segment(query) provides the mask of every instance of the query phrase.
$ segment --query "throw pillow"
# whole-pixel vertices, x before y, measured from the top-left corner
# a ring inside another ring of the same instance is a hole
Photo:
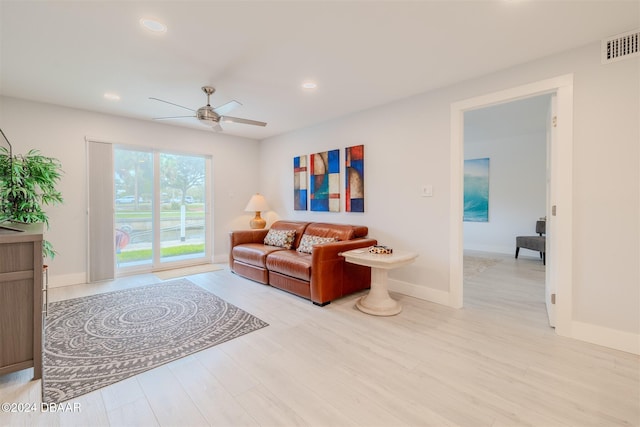
[[[313,245],[320,244],[328,243],[337,241],[337,239],[330,237],[323,237],[305,234],[304,234],[297,249],[298,252],[311,254]]]
[[[267,235],[264,240],[264,244],[267,245],[281,247],[287,249],[291,249],[295,238],[295,230],[278,230],[270,229]]]

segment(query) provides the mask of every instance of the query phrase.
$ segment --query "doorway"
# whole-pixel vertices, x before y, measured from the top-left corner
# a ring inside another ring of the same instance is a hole
[[[465,291],[477,281],[466,282],[467,276],[499,262],[515,266],[522,276],[527,278],[526,286],[519,291],[514,288],[513,297],[520,295],[529,302],[544,302],[545,273],[553,267],[543,265],[542,254],[524,249],[520,251],[519,261],[514,260],[515,236],[535,235],[536,222],[546,218],[549,180],[547,170],[550,165],[547,154],[550,137],[552,100],[555,94],[547,93],[501,104],[469,110],[464,113],[464,212],[463,216]],[[482,296],[488,298],[494,288],[490,286],[483,289]],[[548,312],[550,325],[554,327],[553,305]],[[508,269],[506,265],[500,271]]]
[[[547,277],[547,285],[550,289],[549,297],[554,296],[556,331],[559,335],[569,336],[572,316],[572,269],[571,265],[572,255],[571,246],[572,188],[571,184],[572,168],[572,157],[573,75],[566,75],[457,102],[451,105],[451,206],[452,218],[458,218],[450,222],[450,305],[459,308],[463,306],[463,191],[464,149],[464,112],[472,110],[545,94],[556,94],[555,117],[553,123],[556,143],[549,148],[550,170],[549,203],[547,215],[548,255],[548,263],[557,267],[549,270]]]

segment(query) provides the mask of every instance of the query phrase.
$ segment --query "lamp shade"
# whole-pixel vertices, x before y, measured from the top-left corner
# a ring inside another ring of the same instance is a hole
[[[251,212],[261,212],[269,210],[269,208],[265,198],[261,194],[257,193],[251,197],[244,211]]]
[[[268,210],[269,208],[265,199],[261,194],[257,193],[252,196],[245,209],[245,211],[251,212],[255,212],[255,216],[250,222],[250,227],[253,229],[260,229],[265,228],[266,224],[265,220],[260,217],[260,212]]]

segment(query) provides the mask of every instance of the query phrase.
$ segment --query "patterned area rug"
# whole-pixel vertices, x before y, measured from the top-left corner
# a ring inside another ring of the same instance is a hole
[[[43,402],[59,403],[117,382],[161,365],[264,327],[269,325],[185,279],[51,303],[46,321],[43,369]]]
[[[500,259],[479,257],[473,256],[465,255],[463,261],[463,278],[466,279],[470,278],[482,272],[491,266],[501,261]]]

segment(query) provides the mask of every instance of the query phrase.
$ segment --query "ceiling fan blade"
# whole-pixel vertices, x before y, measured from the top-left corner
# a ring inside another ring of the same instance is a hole
[[[219,115],[222,116],[225,114],[242,105],[240,102],[233,100],[231,101],[226,103],[222,105],[215,108],[214,107],[214,112]]]
[[[219,132],[223,131],[223,130],[222,126],[218,123],[214,123],[216,124],[212,125],[212,129],[217,132]]]
[[[190,111],[196,111],[192,109],[178,104],[173,103],[168,101],[153,97],[149,97],[149,99],[154,100],[172,105],[189,110]]]
[[[222,116],[221,119],[222,120],[226,122],[239,123],[252,125],[259,126],[263,126],[263,127],[267,125],[268,124],[264,122],[247,119],[228,116]]]
[[[189,116],[181,116],[163,117],[153,118],[153,120],[165,120],[174,119],[191,118],[195,118],[195,116],[191,115]]]

